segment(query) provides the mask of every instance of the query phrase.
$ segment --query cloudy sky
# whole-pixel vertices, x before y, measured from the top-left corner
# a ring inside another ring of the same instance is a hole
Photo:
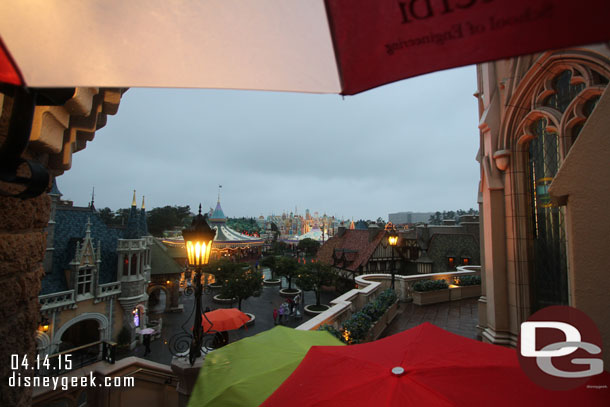
[[[259,216],[307,209],[346,218],[387,219],[388,213],[403,211],[436,211],[475,208],[479,171],[475,158],[478,148],[478,123],[475,67],[471,66],[409,79],[345,98],[341,96],[269,92],[211,90],[131,89],[124,95],[117,115],[109,117],[106,127],[98,131],[86,149],[73,155],[72,169],[57,179],[64,199],[74,200],[75,205],[86,205],[95,186],[95,207],[121,208],[130,206],[133,190],[137,190],[138,205],[145,194],[147,209],[168,205],[189,205],[194,209],[201,202],[204,208],[215,206],[219,184],[223,208],[228,216]]]

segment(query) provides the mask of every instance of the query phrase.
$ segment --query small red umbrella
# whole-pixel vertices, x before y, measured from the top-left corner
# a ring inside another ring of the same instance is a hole
[[[554,392],[537,386],[521,370],[515,350],[480,342],[450,333],[429,323],[425,323],[416,327],[377,341],[364,344],[342,347],[313,346],[297,369],[262,405],[267,407],[284,406],[377,406],[476,406],[585,405],[590,406],[607,405],[608,391],[580,388],[575,390]],[[606,384],[609,375],[605,373]]]
[[[206,332],[211,329],[214,331],[227,331],[237,329],[241,327],[250,320],[249,316],[236,308],[231,308],[229,309],[219,309],[205,313],[203,317],[202,324],[205,333]]]

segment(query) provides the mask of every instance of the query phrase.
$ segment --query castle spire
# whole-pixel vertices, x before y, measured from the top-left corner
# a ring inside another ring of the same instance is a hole
[[[142,204],[141,209],[145,209],[145,196],[143,196],[142,199]]]
[[[133,194],[132,205],[130,206],[135,207],[137,206],[136,199],[136,191],[134,188]]]
[[[90,207],[92,210],[95,210],[94,203],[94,196],[95,190],[93,185],[92,192],[92,196],[91,200]]]

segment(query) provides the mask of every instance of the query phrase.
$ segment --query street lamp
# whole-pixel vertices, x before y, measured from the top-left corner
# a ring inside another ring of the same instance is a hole
[[[392,249],[391,275],[391,288],[394,289],[395,287],[395,248],[397,244],[398,240],[398,234],[396,230],[391,223],[387,223],[386,230],[388,234],[388,242]]]
[[[207,222],[207,215],[201,215],[201,203],[199,206],[199,214],[194,217],[191,226],[183,230],[182,232],[187,252],[187,263],[189,268],[194,269],[195,273],[195,317],[192,334],[192,339],[189,352],[189,360],[192,367],[197,358],[201,355],[201,351],[203,339],[202,310],[201,298],[203,289],[201,283],[202,267],[208,264],[213,240],[216,234],[216,230],[211,229]]]

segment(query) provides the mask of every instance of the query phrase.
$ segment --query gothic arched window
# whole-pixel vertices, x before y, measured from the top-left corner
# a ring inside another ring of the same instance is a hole
[[[570,68],[557,73],[539,94],[539,103],[530,114],[529,134],[533,137],[530,142],[528,154],[529,172],[529,201],[530,201],[534,258],[533,262],[534,270],[532,277],[533,311],[550,305],[568,304],[567,243],[564,212],[563,208],[553,203],[549,194],[549,188],[571,146],[575,142],[587,119],[593,110],[607,81],[605,77],[592,70]]]

